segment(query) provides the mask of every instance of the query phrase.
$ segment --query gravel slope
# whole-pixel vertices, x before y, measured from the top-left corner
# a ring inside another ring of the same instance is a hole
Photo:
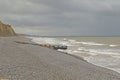
[[[29,44],[21,44],[13,42],[15,41],[25,41],[29,42],[29,40],[25,38],[21,37],[1,37],[0,40],[0,80],[2,79],[5,80],[120,80],[120,74],[119,74],[116,72],[103,68],[96,66],[82,60],[69,55],[58,52],[57,51],[42,47]]]

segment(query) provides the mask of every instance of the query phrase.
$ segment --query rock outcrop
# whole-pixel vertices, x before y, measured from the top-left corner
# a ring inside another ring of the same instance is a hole
[[[12,25],[5,24],[0,21],[0,36],[15,36],[16,34],[11,26]]]

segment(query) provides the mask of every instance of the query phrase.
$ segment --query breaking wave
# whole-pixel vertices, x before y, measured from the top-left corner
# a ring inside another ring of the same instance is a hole
[[[32,41],[37,43],[40,44],[44,44],[59,45],[64,45],[68,46],[68,49],[66,50],[60,50],[60,49],[57,51],[66,52],[69,54],[72,54],[77,56],[81,56],[86,60],[91,63],[104,67],[111,69],[120,73],[120,64],[119,66],[120,62],[120,46],[115,44],[101,43],[94,42],[94,41],[92,42],[88,40],[88,41],[77,40],[75,39],[61,38],[57,38],[41,37],[27,37],[33,40]]]

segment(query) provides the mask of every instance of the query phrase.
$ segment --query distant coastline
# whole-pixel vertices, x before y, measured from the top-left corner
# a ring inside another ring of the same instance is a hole
[[[120,35],[116,35],[104,36],[59,36],[61,35],[55,36],[50,36],[46,35],[42,36],[44,35],[40,35],[28,34],[22,34],[18,33],[18,35],[24,35],[28,36],[26,35],[30,36],[43,37],[120,37]]]

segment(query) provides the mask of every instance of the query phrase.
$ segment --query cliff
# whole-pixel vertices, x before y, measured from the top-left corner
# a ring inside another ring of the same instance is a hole
[[[0,36],[15,36],[16,34],[11,26],[12,25],[4,24],[0,21]]]

